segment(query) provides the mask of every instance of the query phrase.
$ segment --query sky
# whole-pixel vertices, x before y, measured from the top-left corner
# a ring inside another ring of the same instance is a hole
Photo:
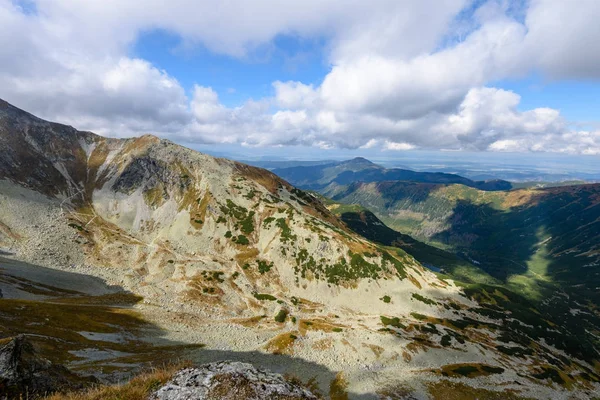
[[[115,138],[151,133],[197,149],[241,154],[307,158],[365,154],[393,157],[412,151],[440,151],[545,154],[598,157],[600,147],[600,0],[295,0],[144,0],[0,0],[0,98],[43,118]]]

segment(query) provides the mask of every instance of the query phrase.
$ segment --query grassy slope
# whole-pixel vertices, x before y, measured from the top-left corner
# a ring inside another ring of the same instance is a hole
[[[441,277],[450,277],[465,288],[465,294],[478,301],[481,307],[475,312],[504,320],[501,339],[507,343],[516,343],[528,349],[532,340],[537,341],[541,338],[572,355],[593,363],[597,358],[600,345],[596,337],[588,333],[599,332],[600,320],[594,312],[593,308],[583,314],[572,314],[571,309],[575,303],[567,300],[561,295],[554,295],[561,289],[549,281],[541,283],[535,281],[527,275],[517,275],[514,280],[506,283],[489,275],[478,266],[454,254],[417,241],[409,236],[397,232],[383,224],[374,214],[358,205],[342,205],[331,201],[327,201],[333,212],[339,215],[350,228],[371,240],[390,246],[400,247],[422,263],[442,269]],[[538,255],[531,262],[532,273],[541,272],[543,262]],[[512,351],[507,344],[506,352]],[[507,320],[508,315],[515,319]],[[518,322],[523,321],[528,327]],[[543,298],[538,296],[543,292]]]
[[[101,385],[90,389],[65,393],[58,393],[45,398],[45,400],[119,400],[123,399],[132,400],[146,400],[148,396],[167,382],[174,376],[177,371],[189,365],[184,363],[182,364],[174,364],[151,370],[140,374],[125,384],[115,385]]]
[[[583,298],[598,302],[600,295],[596,289],[600,284],[600,276],[594,267],[599,261],[600,225],[600,185],[587,185],[536,190],[523,190],[504,192],[485,192],[459,185],[444,186],[402,182],[385,182],[376,184],[356,184],[342,190],[337,187],[334,200],[346,203],[357,203],[372,210],[381,220],[391,227],[437,247],[459,254],[498,280],[518,286],[529,295],[544,298],[546,290],[558,286]]]

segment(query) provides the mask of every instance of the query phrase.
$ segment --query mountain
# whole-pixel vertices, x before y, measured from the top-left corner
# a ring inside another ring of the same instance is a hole
[[[356,203],[372,211],[389,226],[420,240],[462,255],[496,278],[509,282],[515,274],[529,274],[540,286],[546,280],[560,283],[562,287],[596,299],[600,280],[594,266],[599,262],[600,208],[600,185],[594,184],[547,188],[488,192],[459,185],[439,185],[402,182],[382,182],[378,183],[356,183],[348,186],[338,193],[328,193],[336,201],[349,204]]]
[[[475,398],[588,398],[600,388],[600,367],[594,328],[573,330],[571,320],[586,321],[588,306],[573,306],[571,317],[536,309],[537,304],[503,286],[455,281],[451,275],[435,274],[393,241],[367,240],[329,210],[317,196],[297,189],[267,170],[208,156],[149,135],[128,139],[112,139],[42,120],[2,101],[0,105],[0,315],[0,340],[25,334],[42,357],[79,373],[90,373],[104,380],[118,381],[143,363],[185,358],[197,362],[228,360],[247,362],[298,378],[327,397],[364,399],[397,397],[438,398],[467,394]]]
[[[364,182],[369,183],[387,181],[402,181],[441,184],[461,184],[466,186],[490,191],[499,190],[506,190],[512,187],[510,182],[500,180],[478,181],[473,181],[458,175],[438,172],[419,172],[397,168],[387,169],[361,157],[357,157],[351,160],[323,165],[301,166],[273,169],[274,173],[296,186],[306,190],[329,191],[334,187],[348,185],[355,182]]]
[[[412,256],[424,266],[429,269],[446,275],[462,282],[475,283],[501,284],[501,282],[484,272],[469,260],[450,252],[417,240],[410,236],[399,232],[385,225],[377,216],[367,209],[357,204],[348,205],[336,202],[326,198],[321,199],[332,212],[336,215],[352,230],[358,234],[374,242],[393,247],[398,247]]]

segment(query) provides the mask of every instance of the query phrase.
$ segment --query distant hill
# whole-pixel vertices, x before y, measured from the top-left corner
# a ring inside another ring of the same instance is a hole
[[[241,160],[239,161],[249,165],[270,170],[277,169],[296,167],[302,167],[315,166],[335,163],[335,161],[329,160],[318,160],[314,161],[296,160]]]
[[[500,180],[474,181],[459,175],[437,172],[420,172],[404,169],[395,168],[387,169],[361,157],[350,160],[321,165],[305,166],[298,166],[286,168],[277,168],[272,171],[294,185],[304,189],[321,191],[329,185],[346,185],[356,182],[366,182],[401,181],[442,184],[460,184],[486,191],[507,190],[512,188],[511,182]]]

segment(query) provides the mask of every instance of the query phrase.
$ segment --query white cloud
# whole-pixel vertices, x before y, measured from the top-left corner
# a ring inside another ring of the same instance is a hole
[[[559,0],[531,0],[525,23],[528,29],[527,36],[523,45],[523,56],[527,62],[553,78],[600,78],[600,23],[600,2],[593,0],[581,0],[574,2]]]
[[[519,94],[485,85],[503,78],[517,78],[534,70],[551,79],[600,79],[600,1],[580,0],[576,6],[561,0],[532,0],[520,11],[525,19],[516,19],[507,2],[490,0],[470,16],[470,0],[379,0],[372,2],[342,0],[290,2],[271,0],[215,2],[188,0],[159,1],[97,0],[36,0],[33,13],[18,7],[18,1],[0,0],[0,85],[3,98],[38,115],[115,137],[150,132],[187,142],[240,143],[248,146],[311,145],[322,148],[377,148],[402,151],[416,147],[500,151],[552,151],[589,154],[600,153],[599,131],[573,130],[557,109],[543,108],[521,111]],[[176,78],[145,60],[133,57],[128,52],[141,33],[160,28],[179,36],[185,46],[203,45],[211,51],[244,59],[279,35],[325,40],[331,69],[320,84],[274,81],[274,97],[248,101],[236,108],[221,104],[218,94],[199,78],[189,97]]]
[[[276,81],[272,84],[275,90],[275,99],[279,107],[284,108],[303,108],[315,106],[318,96],[312,85],[306,85],[300,82],[292,82],[294,81],[286,82]]]
[[[400,143],[387,141],[384,143],[383,150],[385,150],[402,151],[414,149],[415,147],[414,145],[407,143]]]

